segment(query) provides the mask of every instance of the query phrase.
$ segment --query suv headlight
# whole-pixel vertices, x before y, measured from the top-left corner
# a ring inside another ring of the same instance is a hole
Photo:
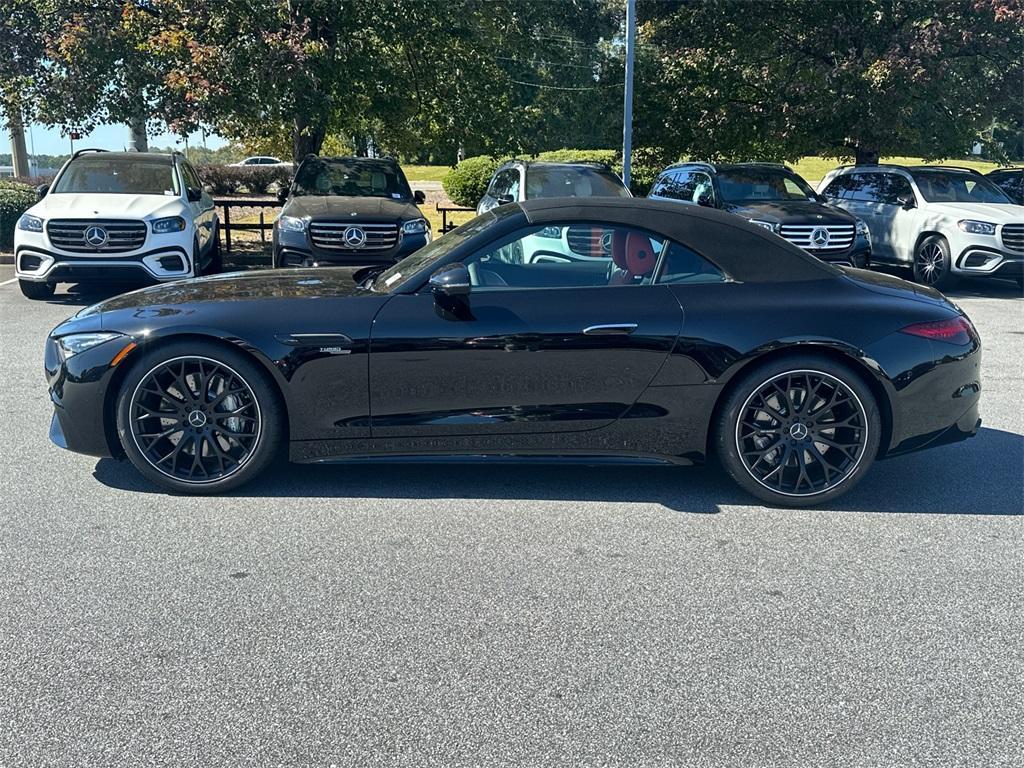
[[[305,232],[307,227],[307,223],[305,219],[296,217],[282,215],[278,219],[277,223],[280,230],[288,232]]]
[[[429,224],[425,218],[420,218],[404,222],[402,226],[402,230],[404,234],[425,234],[429,229]]]
[[[43,220],[40,218],[26,213],[21,216],[17,223],[17,228],[24,231],[35,232],[43,232]]]
[[[763,220],[753,219],[749,219],[748,221],[753,224],[775,233],[779,232],[779,225],[780,224]]]
[[[87,333],[73,334],[61,337],[57,339],[57,343],[63,353],[65,359],[74,355],[111,340],[122,336],[122,334],[114,333]]]
[[[855,224],[856,234],[864,237],[870,240],[870,232],[869,228],[867,224],[864,220],[857,218]]]
[[[154,219],[151,224],[153,234],[159,234],[179,232],[185,230],[186,226],[186,222],[184,218],[177,216]]]
[[[975,220],[959,220],[958,226],[964,233],[983,235],[994,235],[996,231],[996,225],[992,223]]]

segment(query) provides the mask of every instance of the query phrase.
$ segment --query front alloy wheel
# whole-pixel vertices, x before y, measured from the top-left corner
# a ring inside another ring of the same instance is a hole
[[[174,354],[174,347],[158,350],[133,368],[122,389],[118,409],[118,427],[123,447],[134,465],[147,477],[174,490],[196,493],[215,492],[239,485],[265,468],[273,457],[281,438],[281,409],[263,373],[242,354],[201,344],[188,346],[189,354]]]
[[[815,359],[813,366],[774,365],[754,372],[732,394],[721,430],[719,450],[725,466],[739,484],[761,498],[780,505],[801,506],[829,500],[848,490],[864,473],[873,461],[879,445],[880,422],[873,398],[858,376],[839,364]]]
[[[915,254],[913,266],[913,275],[916,282],[933,287],[940,290],[945,290],[951,287],[955,279],[951,270],[951,263],[948,245],[943,238],[936,236],[926,238],[921,242]]]

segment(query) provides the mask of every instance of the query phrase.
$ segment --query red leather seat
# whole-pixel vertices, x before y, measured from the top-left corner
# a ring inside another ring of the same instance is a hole
[[[614,285],[633,284],[641,281],[652,273],[656,264],[656,256],[652,247],[650,238],[640,233],[617,229],[613,233],[611,248],[611,257],[616,268],[612,273],[609,284]]]

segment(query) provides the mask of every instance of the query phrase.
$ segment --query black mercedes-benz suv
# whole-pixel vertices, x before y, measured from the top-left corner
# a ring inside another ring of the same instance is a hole
[[[425,199],[421,191],[413,193],[399,165],[392,159],[308,156],[299,165],[291,185],[280,193],[284,206],[273,230],[273,266],[366,265],[393,264],[431,241],[430,225],[416,205]]]
[[[783,165],[763,163],[718,164],[692,162],[670,166],[659,175],[652,186],[649,197],[721,209],[740,216],[776,234],[825,261],[865,268],[870,264],[871,243],[867,223],[831,204],[813,190],[802,177]]]

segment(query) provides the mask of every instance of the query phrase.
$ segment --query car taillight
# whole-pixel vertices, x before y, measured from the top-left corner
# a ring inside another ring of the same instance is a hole
[[[960,316],[946,320],[916,323],[902,329],[901,332],[912,335],[955,344],[966,344],[977,337],[974,329],[970,322],[965,317]]]

